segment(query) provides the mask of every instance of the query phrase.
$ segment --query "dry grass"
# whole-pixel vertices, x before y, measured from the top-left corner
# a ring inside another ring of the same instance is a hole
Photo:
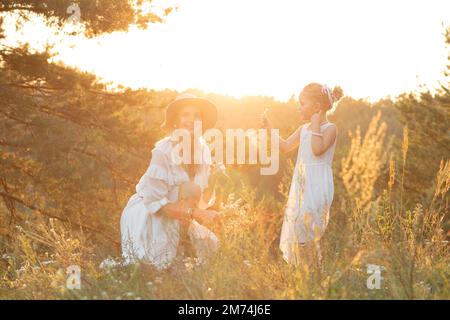
[[[363,138],[358,130],[353,135],[349,154],[343,159],[341,172],[335,172],[335,178],[341,180],[344,187],[336,190],[334,208],[329,226],[321,243],[322,263],[303,264],[296,268],[287,265],[282,259],[278,249],[278,242],[284,203],[268,197],[259,200],[254,189],[244,186],[234,193],[221,205],[227,219],[221,234],[221,250],[204,264],[194,259],[177,260],[173,268],[159,273],[146,264],[100,270],[99,263],[105,258],[100,249],[88,241],[83,233],[71,231],[68,226],[52,220],[29,224],[17,231],[17,236],[1,260],[0,269],[0,299],[274,299],[450,299],[450,260],[449,247],[442,229],[442,220],[448,209],[448,195],[450,188],[450,161],[442,162],[430,201],[418,203],[409,210],[403,203],[404,168],[408,150],[408,133],[405,128],[402,155],[401,168],[397,171],[395,157],[390,156],[385,140],[386,124],[380,123],[377,115]],[[82,274],[81,290],[67,290],[65,269],[70,265],[80,265]],[[371,291],[367,287],[367,263],[382,266],[382,287]],[[389,176],[383,189],[375,187],[383,167],[389,168]],[[278,190],[286,195],[289,179],[284,179]]]

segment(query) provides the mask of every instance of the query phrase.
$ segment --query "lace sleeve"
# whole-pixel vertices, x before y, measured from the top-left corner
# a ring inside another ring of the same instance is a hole
[[[147,170],[140,180],[136,187],[136,192],[143,200],[149,214],[154,214],[163,206],[168,202],[167,198],[169,190],[169,185],[173,184],[170,173],[168,161],[165,155],[160,150],[156,149],[152,152],[152,158],[149,166]]]

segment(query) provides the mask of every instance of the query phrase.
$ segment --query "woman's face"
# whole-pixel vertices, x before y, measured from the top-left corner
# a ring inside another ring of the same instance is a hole
[[[314,114],[320,111],[320,106],[318,102],[314,102],[309,99],[302,94],[299,99],[299,107],[300,115],[302,120],[310,120],[313,114]]]
[[[186,129],[192,133],[193,133],[194,129],[194,122],[197,121],[202,121],[202,117],[201,113],[197,107],[187,105],[182,107],[181,108],[178,114],[175,122],[176,124],[176,128],[179,128]]]

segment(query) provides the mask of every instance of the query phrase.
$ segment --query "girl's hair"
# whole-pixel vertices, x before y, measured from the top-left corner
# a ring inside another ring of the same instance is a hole
[[[302,96],[307,97],[305,98],[310,99],[314,102],[318,102],[320,105],[320,107],[326,111],[330,110],[335,102],[337,102],[342,98],[344,94],[342,88],[338,86],[328,89],[330,93],[330,97],[328,94],[324,86],[318,83],[310,83],[304,87],[299,97]]]

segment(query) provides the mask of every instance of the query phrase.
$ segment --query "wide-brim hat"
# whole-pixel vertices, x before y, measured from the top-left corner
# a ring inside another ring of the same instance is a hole
[[[205,130],[214,127],[216,123],[217,119],[217,108],[215,104],[208,100],[203,98],[200,98],[192,94],[186,93],[180,95],[166,107],[165,120],[161,127],[164,129],[170,130],[174,128],[175,120],[177,114],[180,108],[187,105],[192,106],[198,107],[200,109],[202,117],[202,129]]]

